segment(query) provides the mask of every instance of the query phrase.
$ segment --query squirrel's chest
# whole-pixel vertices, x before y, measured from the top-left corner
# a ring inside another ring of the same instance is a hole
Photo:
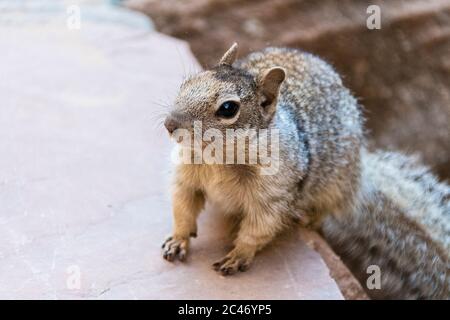
[[[234,214],[239,212],[242,205],[241,201],[235,192],[235,191],[230,189],[226,186],[214,185],[208,184],[204,190],[205,197],[207,202],[214,207],[218,209],[223,213],[228,214]]]
[[[185,176],[190,178],[193,188],[197,188],[203,192],[208,202],[212,205],[219,208],[224,213],[236,213],[246,206],[247,202],[251,201],[246,194],[248,190],[246,182],[238,172],[226,170],[222,167],[206,165],[204,166],[194,166],[189,168],[189,172]]]

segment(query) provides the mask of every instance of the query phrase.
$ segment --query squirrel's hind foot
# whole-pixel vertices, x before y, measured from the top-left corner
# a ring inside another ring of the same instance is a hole
[[[213,268],[218,272],[225,276],[234,274],[240,271],[241,272],[248,270],[252,261],[253,261],[254,254],[249,254],[236,250],[238,249],[234,249],[225,256],[225,257],[218,261],[213,264]]]

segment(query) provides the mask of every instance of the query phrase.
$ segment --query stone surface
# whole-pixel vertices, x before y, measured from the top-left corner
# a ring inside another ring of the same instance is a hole
[[[129,0],[129,5],[150,15],[159,31],[187,40],[191,45],[193,52],[204,66],[213,65],[233,41],[239,42],[241,55],[270,45],[297,47],[317,54],[332,63],[343,76],[344,81],[360,100],[366,111],[368,135],[371,148],[390,149],[419,154],[428,165],[443,179],[450,179],[450,83],[450,0],[339,0],[310,1],[282,0],[245,1],[241,0]],[[381,12],[381,30],[369,30],[366,26],[368,5],[379,5]]]
[[[332,249],[328,243],[316,232],[311,230],[301,230],[300,235],[301,239],[311,248],[312,248],[319,253],[329,269],[332,277],[336,282],[341,292],[346,300],[369,300],[369,298],[362,286],[351,272],[345,265],[336,253]]]
[[[46,19],[40,20],[43,10],[30,9],[26,11],[6,10],[0,21],[0,71],[0,278],[0,298],[7,299],[228,299],[343,299],[321,257],[300,239],[299,230],[286,235],[261,253],[250,271],[230,278],[221,277],[212,270],[211,264],[226,253],[229,246],[219,214],[210,209],[201,216],[199,237],[193,241],[192,252],[186,264],[171,264],[161,259],[161,243],[171,230],[170,200],[167,192],[170,143],[161,125],[165,104],[169,104],[183,76],[198,67],[186,44],[154,32],[146,24],[125,22],[111,21],[107,12],[102,19],[81,18],[81,30],[69,30],[65,23],[65,10],[46,10]],[[82,15],[93,8],[81,6]]]

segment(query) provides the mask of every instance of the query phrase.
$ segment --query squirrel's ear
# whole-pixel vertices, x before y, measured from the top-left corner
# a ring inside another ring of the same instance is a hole
[[[234,62],[236,60],[238,48],[238,44],[236,43],[234,43],[227,51],[220,60],[219,65],[229,65],[231,66]]]
[[[263,96],[263,100],[261,102],[261,106],[266,109],[273,105],[270,109],[274,110],[274,104],[278,96],[280,87],[285,78],[285,70],[280,67],[273,67],[262,72],[262,73],[259,77],[258,83],[259,87],[262,92]],[[270,110],[266,111],[270,113]]]

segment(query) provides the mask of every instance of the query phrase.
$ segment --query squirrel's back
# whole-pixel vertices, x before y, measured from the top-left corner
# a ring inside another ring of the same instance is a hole
[[[321,216],[346,207],[350,199],[349,195],[355,193],[359,182],[359,151],[363,143],[363,122],[361,110],[356,100],[342,82],[340,77],[329,64],[314,55],[296,49],[284,48],[267,48],[261,51],[253,53],[241,60],[237,61],[236,66],[254,75],[260,74],[262,70],[275,66],[280,66],[286,70],[286,78],[280,88],[274,125],[281,132],[280,137],[281,151],[291,153],[285,157],[292,159],[292,154],[297,152],[301,162],[305,162],[305,168],[301,169],[306,175],[302,177],[301,190],[297,207],[314,220],[320,220]],[[302,148],[298,150],[296,144],[301,144]]]

